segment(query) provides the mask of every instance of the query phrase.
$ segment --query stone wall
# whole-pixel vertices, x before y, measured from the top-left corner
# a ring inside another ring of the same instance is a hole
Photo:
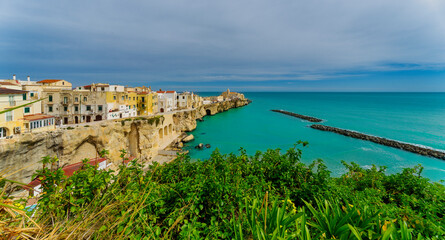
[[[30,181],[33,173],[41,167],[40,160],[45,156],[57,156],[60,160],[60,166],[79,162],[85,158],[96,158],[102,149],[106,149],[110,152],[108,156],[111,161],[116,163],[120,161],[120,150],[124,148],[128,152],[127,156],[133,156],[143,161],[147,162],[156,155],[160,147],[173,140],[174,136],[183,131],[191,131],[196,128],[196,119],[202,118],[209,111],[211,115],[248,104],[249,100],[234,100],[211,104],[203,105],[196,109],[168,114],[163,114],[157,125],[154,118],[142,117],[97,122],[93,122],[88,125],[80,125],[71,129],[64,128],[53,131],[38,133],[27,133],[13,139],[5,139],[0,142],[0,174],[10,179],[26,183]],[[170,127],[174,130],[170,133]]]

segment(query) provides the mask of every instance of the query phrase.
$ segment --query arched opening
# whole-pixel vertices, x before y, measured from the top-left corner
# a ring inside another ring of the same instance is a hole
[[[95,119],[95,121],[101,121],[102,119],[102,115],[97,115]]]
[[[173,128],[171,123],[169,126],[169,133],[172,134]]]
[[[163,132],[163,128],[162,128],[160,129],[159,130],[159,138],[162,139],[164,135]]]
[[[91,122],[91,116],[86,116],[86,122]]]
[[[210,109],[206,109],[206,115],[211,115],[211,110]]]
[[[139,133],[135,123],[134,125],[134,122],[131,126],[131,130],[129,134],[129,145],[130,155],[136,158],[139,153]]]
[[[167,136],[168,134],[168,130],[166,125],[164,128],[164,135]]]
[[[119,116],[120,116],[121,119],[122,117],[122,113],[121,112]]]
[[[68,118],[66,116],[63,121],[64,124],[68,124]]]
[[[160,112],[163,113],[164,112],[164,108],[160,108]]]
[[[78,124],[79,123],[79,119],[78,116],[75,116],[75,123]]]
[[[3,127],[1,128],[0,129],[0,138],[5,138],[3,137],[9,136],[9,132],[8,128],[4,127]]]

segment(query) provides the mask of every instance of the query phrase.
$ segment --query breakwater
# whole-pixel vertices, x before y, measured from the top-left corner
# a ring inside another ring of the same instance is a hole
[[[280,113],[291,116],[305,120],[309,121],[310,122],[322,122],[323,120],[321,119],[309,116],[298,114],[283,110],[271,110],[271,111]]]
[[[373,142],[379,144],[391,147],[400,149],[414,153],[422,155],[436,158],[440,159],[445,160],[445,152],[444,152],[429,148],[412,144],[406,143],[380,137],[365,134],[353,131],[332,127],[318,124],[310,125],[311,128],[324,131],[332,132],[346,136],[354,138]]]

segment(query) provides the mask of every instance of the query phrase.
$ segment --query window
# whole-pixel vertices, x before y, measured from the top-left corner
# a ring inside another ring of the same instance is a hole
[[[64,111],[67,112],[68,111],[68,107],[66,106],[64,106]]]
[[[52,106],[48,106],[48,112],[53,112],[53,107]]]
[[[75,111],[78,112],[79,108],[78,106],[75,106]]]
[[[113,100],[116,100],[116,96],[113,96]]]
[[[27,100],[27,95],[25,94],[23,94],[23,100]]]
[[[142,104],[142,108],[145,108],[145,106],[146,105]]]
[[[62,85],[64,85],[64,82],[62,82]]]
[[[135,97],[133,97],[133,100],[135,100]]]
[[[11,110],[10,112],[6,112],[5,114],[6,118],[6,122],[13,121],[13,114]]]
[[[83,100],[85,103],[87,101],[87,97],[84,97]]]
[[[91,111],[91,106],[89,105],[87,105],[86,108],[87,111]]]
[[[14,96],[13,95],[9,95],[8,98],[9,98],[9,102],[10,106],[15,106]]]
[[[131,109],[131,105],[129,105],[129,109]]]
[[[145,102],[145,97],[142,97],[142,102]]]
[[[67,104],[68,102],[68,97],[64,97],[64,104]]]
[[[0,128],[0,138],[3,138],[7,136],[7,132],[6,128]]]
[[[122,96],[122,100],[124,100],[124,96]]]
[[[75,102],[78,102],[79,100],[79,98],[77,97],[75,97]]]
[[[98,111],[102,111],[103,109],[102,110],[102,105],[98,105]]]
[[[128,99],[128,95],[124,96],[127,98],[125,99]]]
[[[53,100],[53,96],[51,95],[49,95],[49,102],[52,102]]]
[[[34,97],[34,93],[30,93],[30,97]]]
[[[101,91],[104,91],[104,87],[101,87]]]
[[[136,108],[135,104],[134,106],[133,104],[133,108]]]
[[[30,107],[25,107],[24,109],[24,113],[30,113]]]
[[[185,96],[183,96],[182,99],[185,99]]]

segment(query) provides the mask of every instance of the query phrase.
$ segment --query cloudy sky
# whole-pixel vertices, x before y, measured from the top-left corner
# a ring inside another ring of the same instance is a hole
[[[10,78],[14,73],[22,80],[29,74],[34,81],[49,78],[62,78],[79,85],[95,82],[117,83],[132,86],[143,85],[166,89],[212,91],[228,88],[246,91],[445,91],[445,0],[375,0],[371,1],[341,0],[334,1],[328,0],[251,0],[190,0],[146,1],[82,0],[70,1],[51,0],[30,1],[0,1],[0,78]]]

